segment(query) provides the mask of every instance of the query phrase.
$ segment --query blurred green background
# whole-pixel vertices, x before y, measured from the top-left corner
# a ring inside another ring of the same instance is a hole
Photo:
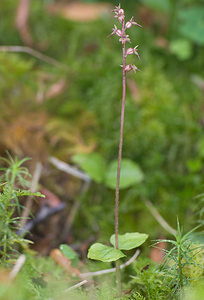
[[[35,0],[31,1],[29,14],[21,8],[22,16],[18,14],[20,0],[0,0],[0,132],[0,155],[5,156],[5,150],[21,157],[32,157],[31,171],[36,161],[41,161],[45,168],[41,184],[45,186],[66,201],[68,206],[79,196],[79,182],[70,178],[68,182],[62,179],[58,173],[52,172],[46,174],[49,156],[55,156],[68,163],[73,164],[73,155],[97,153],[105,160],[107,165],[117,158],[120,120],[121,90],[121,45],[116,37],[108,37],[115,21],[110,10],[119,2],[115,1],[69,1]],[[127,75],[127,89],[123,157],[137,164],[145,176],[142,182],[121,190],[120,203],[120,232],[137,231],[149,233],[152,238],[158,237],[163,231],[148,211],[143,200],[147,199],[151,201],[161,214],[172,226],[176,228],[176,215],[187,229],[195,225],[199,218],[200,204],[194,197],[203,192],[204,126],[204,0],[140,0],[121,0],[121,6],[125,9],[127,21],[132,15],[143,28],[135,27],[129,30],[133,46],[139,45],[140,60],[132,59],[142,72]],[[102,183],[98,183],[94,181],[82,201],[73,228],[73,235],[75,239],[87,238],[93,234],[102,241],[107,240],[114,230],[114,191]],[[52,64],[33,56],[27,48],[20,49],[29,53],[3,51],[2,46],[18,46],[34,49],[56,60],[59,64]]]

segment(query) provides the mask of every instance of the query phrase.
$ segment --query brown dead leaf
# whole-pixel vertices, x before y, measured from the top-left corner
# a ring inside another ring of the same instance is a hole
[[[54,261],[70,274],[72,276],[78,276],[79,278],[81,271],[80,273],[79,269],[71,267],[71,261],[64,256],[62,252],[58,249],[53,249],[50,253],[50,255]]]
[[[164,252],[161,250],[166,249],[166,244],[165,242],[161,242],[157,244],[155,248],[152,248],[151,252],[150,253],[150,257],[152,260],[153,261],[159,263],[163,260],[164,256]]]
[[[10,272],[7,270],[1,269],[0,272],[0,283],[3,284],[9,284],[7,283],[11,282]]]
[[[134,99],[135,104],[139,104],[141,100],[141,95],[138,87],[136,83],[132,78],[128,78],[127,84],[128,82],[128,87],[130,91],[133,101]]]
[[[54,4],[49,6],[48,9],[49,12],[55,14],[59,14],[65,18],[69,20],[80,22],[91,21],[97,20],[101,15],[105,14],[110,13],[112,9],[112,5],[108,3],[91,3],[71,2],[73,3],[63,4]]]
[[[47,204],[51,207],[57,207],[61,202],[61,200],[53,193],[47,189],[46,188],[42,188],[40,191],[44,196],[45,194],[45,198],[40,198],[41,205],[46,204]]]
[[[160,48],[168,49],[169,44],[168,43],[167,39],[164,39],[166,38],[159,36],[161,37],[158,37],[155,41],[156,46]]]
[[[47,100],[51,98],[55,97],[59,95],[65,90],[67,85],[66,86],[66,81],[62,79],[62,80],[59,81],[50,86],[50,88],[48,90],[45,95],[45,99]]]

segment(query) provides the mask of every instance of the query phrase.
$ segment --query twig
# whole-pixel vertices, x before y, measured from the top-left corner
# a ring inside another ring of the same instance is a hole
[[[65,70],[69,70],[68,69],[67,67],[56,60],[55,59],[43,54],[40,52],[36,50],[29,47],[23,46],[0,46],[0,52],[18,52],[30,54],[30,55],[39,59],[47,63],[63,69]]]
[[[83,285],[87,283],[88,281],[89,280],[84,280],[70,287],[63,291],[63,293],[66,293]]]
[[[170,226],[159,213],[157,210],[149,200],[144,200],[144,202],[146,206],[149,210],[153,216],[157,221],[168,233],[173,234],[177,234],[177,231]]]
[[[28,220],[24,226],[22,227],[16,232],[19,236],[31,231],[35,226],[41,222],[63,210],[65,208],[66,204],[65,202],[61,202],[60,204],[54,207],[50,207],[49,205],[42,205],[39,209],[34,219],[32,219]]]
[[[67,231],[69,231],[74,221],[75,217],[80,205],[81,201],[80,200],[76,200],[70,212],[67,225],[66,230]],[[90,185],[90,182],[85,182],[82,188],[81,195],[81,197],[84,196],[88,189]]]
[[[49,159],[50,163],[52,163],[56,168],[69,174],[73,176],[88,182],[90,182],[91,179],[90,178],[88,175],[81,171],[60,160],[54,157],[50,157]]]
[[[111,269],[107,269],[99,271],[93,272],[83,273],[79,276],[82,278],[90,277],[93,276],[97,276],[109,273],[112,273],[116,271],[116,268],[109,268]],[[135,254],[126,262],[124,264],[120,265],[120,269],[122,269],[128,266],[133,262],[135,261],[135,260],[138,256],[140,252],[140,250],[136,250]]]
[[[42,169],[42,164],[39,162],[37,162],[34,173],[33,178],[31,185],[31,192],[36,192],[39,181],[41,175]],[[20,224],[20,228],[23,228],[26,222],[31,210],[33,202],[33,197],[31,196],[29,196],[24,209],[21,217],[22,217]]]
[[[84,280],[66,289],[61,292],[61,295],[69,292],[72,291],[72,290],[77,288],[80,287],[88,282],[88,280]],[[46,300],[52,300],[59,299],[59,296],[58,296],[54,298],[49,298]]]
[[[86,193],[89,187],[91,182],[91,178],[85,173],[54,157],[50,157],[49,160],[56,168],[67,173],[68,174],[78,178],[84,181],[84,182],[81,193],[81,197]],[[75,217],[80,206],[81,202],[80,200],[76,200],[73,205],[71,209],[70,213],[63,230],[60,237],[60,240],[64,240],[64,239],[68,234],[70,230],[75,219]]]
[[[24,264],[26,260],[26,256],[24,255],[20,255],[15,264],[12,270],[9,275],[11,279],[14,279],[17,275],[21,269]]]

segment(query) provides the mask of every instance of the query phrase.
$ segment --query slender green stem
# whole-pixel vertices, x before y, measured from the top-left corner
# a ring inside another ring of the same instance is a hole
[[[178,249],[178,261],[179,275],[179,282],[181,289],[183,286],[183,279],[182,268],[182,264],[181,259],[182,261],[181,252],[181,246],[179,242]]]
[[[122,291],[121,277],[120,266],[120,261],[118,261],[120,260],[116,261],[116,266],[115,264],[116,268],[116,280],[117,290],[117,294],[120,298]]]

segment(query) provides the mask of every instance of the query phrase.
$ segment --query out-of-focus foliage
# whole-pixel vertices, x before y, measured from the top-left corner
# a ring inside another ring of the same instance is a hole
[[[103,157],[97,153],[91,153],[85,154],[77,154],[73,156],[73,161],[85,171],[90,177],[90,178],[99,183],[103,183],[108,187],[112,189],[116,189],[117,169],[118,164],[117,160],[111,161],[108,167]],[[128,159],[123,158],[121,162],[120,188],[121,189],[127,188],[139,183],[144,179],[143,173],[139,166],[134,162]]]
[[[117,159],[120,121],[121,89],[121,48],[114,38],[108,38],[115,20],[107,14],[93,22],[70,21],[59,14],[51,14],[47,5],[59,2],[64,6],[67,1],[30,1],[30,13],[28,24],[34,43],[34,48],[60,62],[66,68],[60,68],[31,56],[27,53],[0,53],[0,154],[7,149],[21,157],[31,156],[36,161],[46,162],[49,155],[54,155],[71,164],[73,156],[78,157],[74,162],[92,177],[93,181],[87,193],[80,198],[81,204],[76,216],[72,230],[72,238],[80,241],[90,237],[105,242],[114,232],[114,192],[111,185],[106,182],[106,172]],[[203,121],[203,94],[202,90],[204,77],[203,34],[203,1],[195,0],[175,1],[147,0],[143,1],[121,0],[130,18],[133,14],[142,27],[129,32],[134,45],[139,45],[140,60],[137,66],[142,71],[135,75],[127,74],[127,93],[125,119],[123,157],[129,161],[134,172],[130,173],[127,167],[128,179],[120,193],[120,233],[135,231],[148,233],[152,239],[160,234],[161,228],[146,209],[142,199],[149,199],[169,223],[175,228],[175,216],[178,214],[187,231],[195,221],[203,225],[203,197],[195,199],[196,195],[203,193],[204,158]],[[68,276],[50,260],[27,255],[27,259],[16,282],[11,284],[0,270],[0,296],[4,299],[43,299],[58,296],[62,299],[67,299],[67,294],[60,293],[67,288]],[[168,284],[172,277],[165,276],[164,272],[150,261],[142,258],[132,268],[132,281],[128,288],[134,289],[123,299],[167,299],[172,297],[172,289]],[[5,253],[11,251],[18,238],[14,230],[19,221],[12,213],[19,207],[19,203],[14,201],[13,192],[5,188],[0,194],[1,206],[0,214],[1,244]],[[14,22],[18,0],[0,0],[0,44],[25,46]],[[99,286],[71,292],[68,297],[72,299],[112,299],[116,293],[111,281],[104,285],[99,278]],[[55,177],[46,179],[52,189],[54,184],[58,186],[62,198],[73,197],[72,201],[78,198],[73,186],[63,191],[61,177],[49,172],[45,163],[45,175]],[[196,286],[189,290],[184,290],[184,299],[201,300],[203,293],[202,288]],[[107,268],[102,264],[92,265],[93,270]],[[81,162],[81,158],[90,156],[92,161]],[[148,247],[141,246],[145,253],[149,252]],[[20,241],[20,246],[24,247],[24,241]],[[80,180],[74,179],[80,187]],[[82,2],[101,2],[95,0]],[[71,181],[70,175],[66,183]]]
[[[178,16],[179,20],[181,24],[179,28],[180,33],[185,37],[186,37],[195,42],[201,45],[204,45],[204,39],[202,34],[204,29],[204,15],[203,6],[192,6],[194,7],[189,7],[183,10],[179,11]]]
[[[148,259],[139,259],[138,262],[132,265],[131,286],[133,288],[138,292],[145,297],[147,297],[150,299],[171,299],[172,295],[172,293],[171,286],[169,285],[171,278],[171,277],[166,276],[165,278],[165,274],[156,264],[152,263],[152,261]]]
[[[0,256],[1,262],[5,263],[11,261],[13,256],[17,256],[19,248],[25,248],[30,241],[26,240],[21,236],[16,233],[16,228],[21,227],[22,218],[16,214],[20,215],[22,206],[19,201],[19,197],[24,196],[34,196],[45,197],[40,193],[34,193],[28,190],[16,190],[16,186],[17,184],[23,188],[29,187],[29,183],[28,179],[30,175],[27,168],[21,165],[28,159],[17,160],[17,158],[13,159],[8,153],[8,159],[1,159],[1,163],[6,162],[8,168],[0,168],[0,170],[4,173],[0,176],[3,183],[1,186],[0,197]]]
[[[162,12],[166,12],[166,13],[170,11],[171,7],[171,1],[169,0],[142,0],[144,1],[140,1],[149,7],[153,9],[158,10]]]
[[[107,38],[115,20],[106,15],[94,22],[81,23],[69,21],[58,15],[50,15],[46,7],[51,1],[31,1],[31,6],[29,23],[30,29],[37,46],[43,42],[42,52],[56,59],[69,68],[67,71],[48,64],[26,54],[0,53],[0,101],[1,119],[0,123],[1,135],[1,154],[7,148],[22,156],[33,156],[38,160],[51,154],[69,162],[74,154],[99,152],[108,165],[117,158],[120,119],[121,83],[121,50],[114,38]],[[194,75],[204,79],[203,66],[203,47],[187,37],[181,36],[179,28],[172,28],[167,8],[172,7],[172,2],[166,6],[165,19],[157,18],[157,11],[150,9],[150,2],[145,1],[145,13],[151,14],[148,18],[149,26],[141,10],[141,2],[123,1],[129,16],[134,15],[136,20],[143,25],[142,29],[138,28],[130,32],[132,40],[139,48],[141,59],[137,65],[142,72],[127,76],[128,83],[125,119],[123,156],[137,163],[144,174],[144,181],[121,191],[121,233],[136,230],[156,234],[159,228],[144,207],[142,199],[149,198],[171,225],[175,225],[175,215],[180,215],[181,221],[187,218],[189,224],[195,220],[191,206],[194,196],[202,192],[203,172],[203,145],[203,115],[202,110],[203,100],[202,91],[191,81]],[[101,239],[105,241],[113,232],[113,220],[114,192],[102,184],[92,184],[81,206],[74,228],[76,238],[83,233],[85,238],[93,232],[101,232]],[[0,45],[23,44],[14,26],[14,20],[16,1],[1,1],[0,22]],[[65,89],[59,94],[46,98],[52,86],[63,79],[66,83]],[[190,8],[199,2],[180,1],[178,12]],[[167,46],[162,48],[157,40],[161,37],[166,40]],[[171,30],[171,37],[166,38]],[[154,1],[158,6],[160,2]]]

